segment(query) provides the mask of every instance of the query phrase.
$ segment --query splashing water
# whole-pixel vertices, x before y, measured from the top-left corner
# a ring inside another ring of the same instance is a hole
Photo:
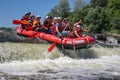
[[[40,80],[38,79],[45,80],[104,80],[119,80],[120,78],[120,70],[119,65],[120,67],[120,56],[119,51],[120,53],[120,48],[109,48],[97,47],[93,47],[90,49],[88,49],[78,50],[76,53],[77,58],[74,58],[74,53],[71,52],[73,51],[69,51],[68,53],[61,54],[59,50],[56,47],[55,50],[53,52],[48,54],[47,51],[49,45],[45,44],[41,44],[15,43],[11,43],[8,42],[4,43],[0,43],[0,62],[1,60],[0,69],[0,75],[1,73],[0,79],[7,80],[11,79],[11,78],[15,80],[32,80],[30,79],[36,80]]]

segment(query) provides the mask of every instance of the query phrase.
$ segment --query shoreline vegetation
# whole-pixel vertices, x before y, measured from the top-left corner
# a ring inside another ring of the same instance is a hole
[[[119,7],[120,3],[120,0],[119,1],[117,0],[91,0],[89,4],[83,4],[83,2],[81,6],[81,4],[82,0],[73,0],[76,1],[72,4],[74,5],[73,9],[70,8],[68,0],[60,0],[59,4],[57,5],[53,8],[51,10],[48,14],[50,16],[54,17],[54,15],[57,16],[61,16],[63,18],[68,18],[68,19],[70,23],[71,26],[72,24],[76,22],[77,18],[81,18],[82,19],[84,24],[83,23],[84,28],[89,30],[89,32],[91,32],[95,34],[97,33],[101,34],[105,33],[103,34],[120,34],[120,6]],[[65,4],[67,5],[64,5]]]
[[[13,31],[13,28],[7,27],[0,27],[0,32],[1,30],[8,31]]]

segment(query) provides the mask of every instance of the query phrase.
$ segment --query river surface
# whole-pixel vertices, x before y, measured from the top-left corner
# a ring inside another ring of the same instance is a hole
[[[0,43],[0,80],[120,80],[120,48],[118,47],[110,48],[98,46],[97,47],[95,46],[89,49],[81,49],[83,50],[76,51],[76,55],[72,50],[66,51],[61,52],[58,48],[55,48],[52,53],[48,53],[47,50],[50,45],[46,44],[28,43],[20,43],[2,42],[4,43]]]

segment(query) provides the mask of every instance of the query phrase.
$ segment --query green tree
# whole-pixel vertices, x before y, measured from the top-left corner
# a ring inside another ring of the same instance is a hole
[[[57,7],[56,5],[55,7],[50,10],[52,11],[48,13],[48,15],[53,17],[58,16]]]
[[[88,11],[86,7],[85,7],[79,11],[75,12],[67,18],[71,21],[70,22],[71,27],[73,24],[74,23],[76,22],[78,18],[80,18],[84,20],[84,18],[87,14],[87,10]]]
[[[106,8],[106,11],[108,11],[106,12],[108,14],[108,17],[109,17],[109,22],[111,22],[109,23],[110,31],[111,33],[120,33],[120,0],[110,0],[108,1],[107,8]],[[107,12],[108,12],[108,13]]]
[[[0,27],[0,30],[11,31],[12,31],[12,28],[6,27]]]
[[[84,19],[85,22],[88,26],[90,30],[91,31],[95,33],[103,33],[107,31],[109,31],[107,24],[108,24],[107,17],[107,15],[105,13],[105,8],[99,7],[97,7],[89,11],[87,15]]]
[[[105,7],[107,4],[108,0],[91,0],[90,5],[93,7],[98,6]]]
[[[70,6],[68,0],[60,0],[58,6],[58,8],[59,16],[63,17],[67,17],[69,15],[70,11]]]
[[[48,14],[48,15],[52,16],[56,16],[65,17],[69,16],[70,12],[70,6],[68,0],[60,0],[58,4],[59,5],[57,5],[52,9],[51,10]]]
[[[86,4],[86,1],[84,0],[74,0],[74,12],[81,10]]]
[[[69,14],[69,9],[67,6],[67,10],[66,8],[64,12],[64,10],[63,3],[65,0],[60,0],[60,2],[56,7],[51,10],[51,12],[52,10],[51,15],[55,16],[53,15],[57,16],[68,17],[68,18],[70,21],[71,27],[75,21],[76,23],[77,18],[82,18],[84,22],[84,23],[89,30],[94,33],[116,33],[120,34],[120,0],[91,0],[91,2],[87,5],[81,9],[79,11],[79,6],[77,9],[77,4],[78,6],[77,1],[78,1],[78,2],[82,0],[75,0],[74,1],[74,8],[76,7],[75,13],[74,10],[70,16],[69,17],[70,12]],[[66,12],[68,14],[63,13]]]

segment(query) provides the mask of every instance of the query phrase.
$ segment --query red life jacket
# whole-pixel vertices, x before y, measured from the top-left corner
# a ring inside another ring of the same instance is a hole
[[[52,25],[50,21],[45,20],[43,23],[44,26],[49,29],[51,26]]]
[[[56,31],[56,22],[53,22],[52,25],[52,30],[54,34]]]
[[[58,22],[53,22],[52,25],[52,32],[54,33],[58,32],[56,30],[56,23]],[[61,25],[61,23],[59,27],[58,25],[58,29],[61,33],[63,29]]]
[[[29,26],[29,17],[23,16],[21,19],[21,25],[24,30],[25,28],[26,30],[27,26]]]
[[[73,37],[77,37],[75,34],[75,30],[79,36],[82,36],[82,33],[80,28],[74,27],[73,28],[72,32],[73,36]]]
[[[32,30],[32,26],[28,26],[27,25],[26,30]]]

